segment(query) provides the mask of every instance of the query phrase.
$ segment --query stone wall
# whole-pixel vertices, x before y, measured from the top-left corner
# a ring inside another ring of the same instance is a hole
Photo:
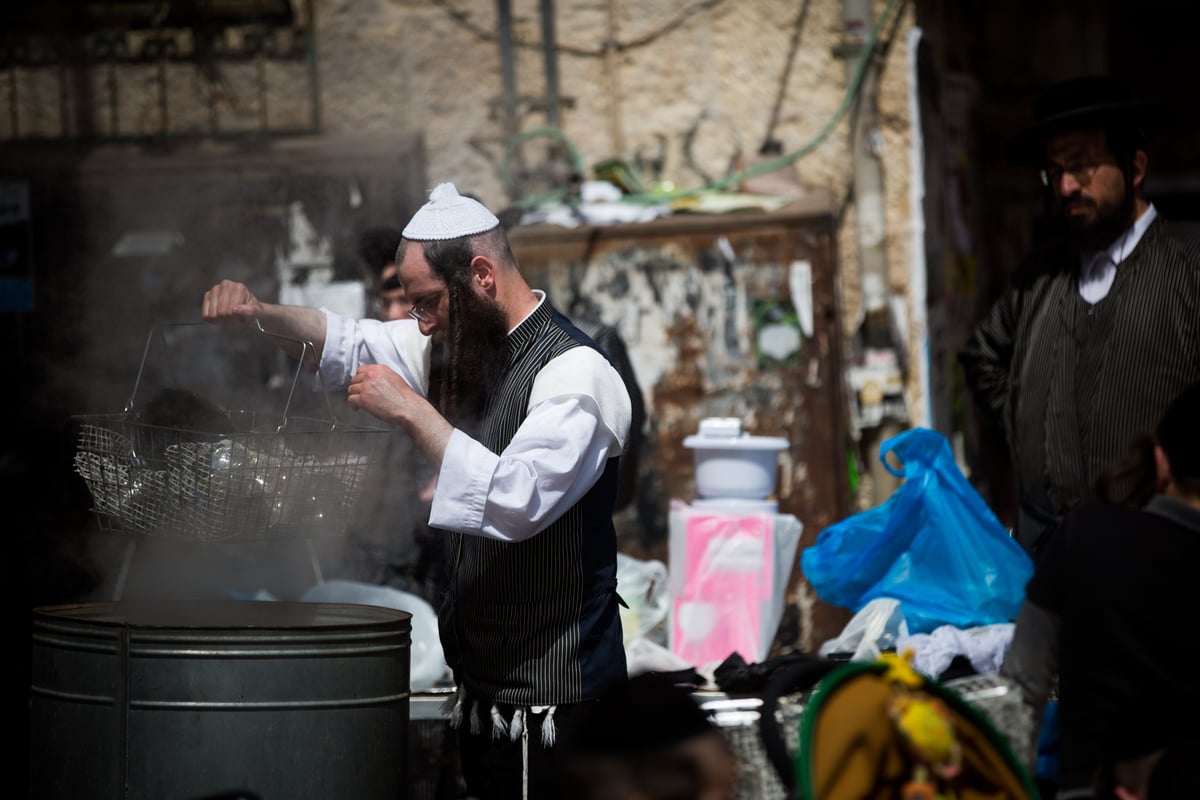
[[[810,146],[838,114],[846,95],[848,66],[834,51],[844,38],[841,1],[744,0],[719,2],[560,0],[554,4],[561,128],[588,168],[610,157],[644,163],[661,159],[661,171],[645,170],[642,178],[695,189],[752,162],[766,137],[779,140],[788,154]],[[463,0],[368,2],[361,0],[320,0],[315,6],[324,126],[328,137],[355,136],[372,131],[418,131],[424,140],[429,184],[451,179],[495,208],[521,201],[505,187],[506,150],[501,53],[495,3]],[[886,27],[879,93],[881,159],[884,167],[888,273],[892,289],[901,294],[907,290],[909,262],[909,81],[905,33],[913,23],[911,6],[904,4],[898,24]],[[850,333],[861,311],[848,115],[794,164],[802,187],[846,199],[838,240],[842,277],[844,320]],[[515,70],[521,132],[545,125],[546,72],[542,48],[540,4],[531,0],[512,2]],[[528,164],[545,155],[544,142],[528,138],[520,149]],[[610,40],[618,43],[610,58],[605,47]],[[875,14],[882,15],[889,6],[876,2]]]
[[[786,177],[801,192],[838,198],[837,241],[841,319],[849,338],[863,321],[851,125],[856,99],[847,91],[857,56],[849,41],[842,0],[294,0],[300,33],[281,29],[267,34],[268,49],[288,55],[274,60],[219,60],[198,66],[152,58],[12,70],[10,81],[0,82],[0,104],[17,98],[19,114],[0,116],[0,140],[82,138],[96,145],[79,153],[84,172],[113,154],[102,152],[119,144],[132,144],[119,158],[133,178],[140,156],[157,168],[214,154],[212,132],[238,147],[238,163],[252,164],[257,151],[278,165],[295,158],[299,171],[321,174],[346,156],[396,153],[364,171],[376,195],[346,200],[319,234],[341,243],[353,238],[351,227],[422,201],[411,188],[451,180],[495,209],[528,204],[549,190],[562,188],[573,170],[595,177],[595,167],[611,158],[629,164],[644,186],[679,191],[739,183],[726,180],[761,161],[760,148],[771,139],[793,163],[770,178]],[[878,0],[858,36],[878,22],[878,126],[864,144],[873,148],[882,167],[887,289],[904,298],[911,272],[909,31],[915,22],[911,3]],[[207,49],[234,51],[246,42],[246,30],[234,29],[206,46],[193,34],[177,35],[171,46],[194,55]],[[143,53],[154,36],[143,31],[124,34],[125,51]],[[548,6],[553,17],[554,48],[549,57],[542,34]],[[912,372],[906,392],[918,408],[923,376]],[[501,5],[510,9],[509,48],[501,32]],[[399,160],[422,174],[393,175]],[[913,339],[907,361],[917,364],[919,342]]]
[[[861,321],[862,304],[847,85],[852,66],[843,57],[843,3],[836,0],[558,0],[554,3],[558,118],[562,138],[535,135],[556,116],[547,105],[547,69],[542,44],[541,2],[512,0],[514,96],[508,115],[496,3],[488,0],[295,0],[301,24],[313,26],[312,72],[303,59],[265,70],[267,93],[253,100],[254,69],[229,67],[221,80],[176,66],[167,75],[184,107],[160,116],[153,67],[124,70],[118,133],[107,129],[104,67],[74,77],[67,90],[68,120],[55,116],[64,87],[51,72],[18,75],[23,101],[38,107],[39,151],[8,147],[0,155],[0,174],[33,180],[38,306],[26,331],[29,363],[53,364],[29,396],[52,397],[34,430],[53,426],[62,453],[72,448],[60,420],[70,413],[122,402],[150,319],[159,315],[191,316],[198,291],[233,270],[272,297],[270,286],[293,263],[287,246],[291,212],[299,202],[317,243],[344,259],[356,231],[367,224],[402,223],[434,184],[448,179],[498,210],[527,202],[577,164],[588,179],[597,164],[616,157],[632,166],[646,185],[693,190],[720,181],[757,162],[761,145],[771,138],[796,157],[787,174],[801,193],[833,207],[829,252],[836,278],[828,322],[850,339]],[[883,172],[888,288],[900,297],[907,293],[911,255],[909,72],[906,33],[914,23],[912,5],[890,0],[873,4],[875,16],[899,9],[883,32],[880,57],[878,154]],[[187,231],[188,251],[145,265],[112,264],[111,247],[124,233],[150,228]],[[216,142],[204,136],[213,116],[198,106],[238,90],[238,105],[220,100],[220,129],[246,135]],[[780,384],[764,381],[747,389],[768,408],[800,407]],[[842,479],[842,452],[824,465],[814,458],[803,469]],[[172,288],[168,310],[137,302],[163,284]],[[813,537],[845,503],[802,520]],[[754,258],[738,251],[748,284],[765,279]],[[25,136],[0,118],[0,143]],[[264,119],[288,136],[253,136]],[[66,197],[72,202],[69,237],[61,234]],[[609,310],[626,305],[616,293],[596,305]],[[812,483],[799,471],[789,483],[810,492]],[[113,308],[132,300],[133,310],[114,321]],[[919,394],[919,376],[911,377],[910,401]],[[841,434],[835,420],[816,433]],[[639,351],[648,365],[665,357]],[[692,324],[709,326],[715,320],[698,315]],[[720,338],[722,331],[705,330],[699,338]],[[104,338],[84,331],[106,325]],[[643,386],[652,404],[655,385]],[[89,130],[93,140],[71,141]]]

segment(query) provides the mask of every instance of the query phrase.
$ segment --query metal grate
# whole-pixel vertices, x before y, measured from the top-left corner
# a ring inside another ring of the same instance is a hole
[[[759,728],[759,717],[762,701],[754,698],[730,699],[705,700],[701,706],[710,712],[735,752],[739,763],[735,797],[739,800],[788,800],[788,794],[764,747]],[[1016,758],[1028,766],[1035,721],[1015,684],[997,674],[981,674],[942,682],[944,687],[955,692],[968,704],[980,712],[1007,741]],[[780,697],[775,716],[789,753],[794,758],[799,745],[800,722],[811,693],[808,691]]]
[[[759,719],[762,700],[757,698],[732,698],[702,702],[702,708],[711,713],[715,722],[724,734],[737,758],[738,770],[734,796],[739,800],[788,800],[788,795],[780,777],[767,755],[760,732]],[[794,755],[798,747],[800,721],[810,693],[803,692],[779,697],[775,716],[789,753]]]
[[[370,468],[382,455],[388,431],[292,417],[283,430],[278,430],[278,418],[241,412],[251,432],[216,434],[144,424],[131,414],[78,416],[81,423],[74,467],[88,487],[101,528],[214,542],[240,540],[345,535]]]
[[[311,134],[320,131],[320,110],[312,1],[252,0],[212,3],[84,2],[58,0],[0,7],[0,141],[150,141],[281,137]]]
[[[130,398],[122,414],[77,415],[80,428],[74,466],[88,487],[100,528],[212,542],[346,535],[372,465],[383,459],[390,429],[338,423],[325,394],[328,420],[288,415],[303,363],[315,354],[313,343],[267,331],[253,321],[262,337],[290,342],[301,349],[282,414],[269,415],[247,411],[227,411],[178,387],[157,396],[167,399],[138,411],[137,399],[148,357],[156,340],[170,346],[168,331],[175,335],[213,328],[202,323],[168,323],[151,328]],[[179,360],[180,350],[170,348],[169,362]]]

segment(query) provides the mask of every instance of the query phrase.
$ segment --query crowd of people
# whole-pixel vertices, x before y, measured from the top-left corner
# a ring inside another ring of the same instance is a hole
[[[443,182],[401,230],[366,231],[360,254],[377,281],[376,319],[353,320],[330,311],[263,302],[243,283],[222,280],[204,295],[203,318],[232,325],[253,320],[316,347],[323,381],[344,390],[349,403],[397,430],[370,527],[355,533],[354,577],[411,590],[438,606],[440,638],[457,689],[450,719],[470,797],[730,798],[734,760],[727,744],[682,690],[650,677],[628,677],[618,607],[614,513],[622,493],[622,465],[641,434],[641,396],[625,362],[597,342],[603,330],[574,323],[523,278],[500,220],[480,202]],[[1020,503],[1013,534],[1037,563],[1002,672],[1020,686],[1038,715],[1056,693],[1062,713],[1061,770],[1049,787],[1060,799],[1134,797],[1161,800],[1186,782],[1191,713],[1200,709],[1200,690],[1190,675],[1199,647],[1192,636],[1188,573],[1200,556],[1200,255],[1196,240],[1159,213],[1147,196],[1148,141],[1172,119],[1168,107],[1136,100],[1116,79],[1090,76],[1053,86],[1034,104],[1035,123],[1011,142],[1014,162],[1038,170],[1062,232],[1033,251],[960,354],[969,387],[1008,442]],[[1132,446],[1143,459],[1120,462]]]

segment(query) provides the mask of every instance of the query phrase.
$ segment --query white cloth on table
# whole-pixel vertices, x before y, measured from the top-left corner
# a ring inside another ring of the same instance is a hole
[[[914,652],[913,667],[923,674],[936,678],[948,668],[955,656],[961,655],[967,658],[977,673],[989,674],[998,672],[1012,639],[1014,626],[1011,622],[962,629],[947,625],[941,626],[928,633],[921,633],[898,637],[895,650],[901,653],[911,648]]]

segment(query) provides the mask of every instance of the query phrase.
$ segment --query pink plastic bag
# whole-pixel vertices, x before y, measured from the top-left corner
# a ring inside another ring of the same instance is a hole
[[[674,599],[672,610],[672,652],[692,664],[700,665],[722,661],[736,651],[748,662],[759,661],[770,642],[764,642],[764,615],[772,598],[775,571],[773,538],[774,514],[758,514],[739,516],[691,514],[686,521],[687,547],[682,585]]]

